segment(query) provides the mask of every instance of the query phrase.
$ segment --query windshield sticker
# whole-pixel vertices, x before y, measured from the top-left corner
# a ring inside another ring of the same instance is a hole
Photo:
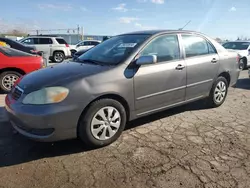
[[[118,46],[120,48],[132,48],[136,46],[138,44],[136,43],[123,43]]]

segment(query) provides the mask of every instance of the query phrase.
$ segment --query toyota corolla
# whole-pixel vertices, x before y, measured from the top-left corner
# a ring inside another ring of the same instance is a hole
[[[237,53],[228,51],[215,41],[200,33],[189,31],[146,31],[130,33],[116,36],[96,46],[78,58],[76,62],[67,62],[31,73],[23,77],[6,97],[6,107],[10,121],[15,129],[23,135],[36,140],[45,141],[54,141],[75,138],[80,138],[85,144],[95,147],[105,146],[113,142],[119,137],[128,121],[160,111],[205,98],[211,107],[217,107],[223,104],[227,95],[228,87],[236,84],[239,74],[239,58]]]

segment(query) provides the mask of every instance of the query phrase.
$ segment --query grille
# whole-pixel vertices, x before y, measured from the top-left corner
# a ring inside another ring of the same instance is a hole
[[[23,94],[23,90],[17,86],[13,89],[12,93],[12,97],[14,100],[18,100],[21,96]]]

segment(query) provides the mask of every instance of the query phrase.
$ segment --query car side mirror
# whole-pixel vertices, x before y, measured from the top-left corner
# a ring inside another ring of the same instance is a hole
[[[141,56],[137,59],[136,64],[138,65],[153,64],[157,63],[157,56],[155,55],[143,55],[145,56]]]

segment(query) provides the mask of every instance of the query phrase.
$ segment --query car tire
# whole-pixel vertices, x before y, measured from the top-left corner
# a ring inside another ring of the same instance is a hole
[[[240,65],[239,69],[242,70],[248,69],[247,68],[247,61],[246,60],[242,58],[241,60],[240,58]]]
[[[101,99],[92,103],[89,107],[86,112],[82,117],[79,122],[78,129],[78,136],[88,147],[95,148],[103,147],[112,143],[118,139],[125,127],[127,119],[126,118],[126,113],[125,109],[121,103],[115,100],[111,99]]]
[[[71,53],[72,58],[77,51],[75,50],[71,50],[70,49]]]
[[[214,83],[210,92],[210,94],[208,98],[208,105],[213,108],[221,106],[224,102],[227,96],[228,90],[228,84],[227,80],[223,77],[218,77],[216,81]]]
[[[53,57],[53,61],[56,63],[60,63],[64,61],[65,57],[65,56],[63,52],[54,52]]]
[[[0,74],[0,89],[5,92],[10,92],[12,87],[13,87],[14,83],[22,76],[21,74],[15,71],[7,71]]]

